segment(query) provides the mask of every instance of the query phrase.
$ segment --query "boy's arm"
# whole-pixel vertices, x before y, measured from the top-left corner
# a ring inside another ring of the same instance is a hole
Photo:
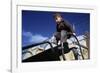
[[[72,27],[70,23],[66,20],[67,21],[63,21],[65,22],[65,26],[68,27],[69,27],[71,33],[74,33],[75,32]]]

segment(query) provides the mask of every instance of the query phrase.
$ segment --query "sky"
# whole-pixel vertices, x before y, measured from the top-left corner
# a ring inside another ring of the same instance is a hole
[[[22,10],[22,46],[25,46],[30,45],[36,43],[38,43],[48,39],[53,36],[54,32],[56,32],[56,25],[55,21],[53,17],[53,14],[56,12],[41,11],[36,11],[26,10]],[[75,28],[75,32],[77,36],[82,35],[86,32],[90,32],[90,14],[88,13],[78,13],[72,12],[74,13],[68,12],[60,12],[60,13],[64,19],[66,22],[66,20],[70,22],[71,26],[75,25],[74,26]]]

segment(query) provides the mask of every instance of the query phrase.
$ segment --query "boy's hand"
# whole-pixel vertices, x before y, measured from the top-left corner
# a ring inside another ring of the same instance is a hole
[[[73,35],[76,35],[76,33],[73,33]]]

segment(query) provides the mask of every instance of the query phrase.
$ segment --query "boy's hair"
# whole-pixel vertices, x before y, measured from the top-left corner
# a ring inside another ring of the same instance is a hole
[[[55,19],[58,15],[58,17],[62,17],[60,13],[55,13],[53,16]]]

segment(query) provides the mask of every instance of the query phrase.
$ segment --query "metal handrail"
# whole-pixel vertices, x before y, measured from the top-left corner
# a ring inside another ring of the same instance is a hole
[[[81,46],[76,36],[72,34],[72,36],[76,39],[77,43],[77,45],[79,45],[80,52],[83,60],[84,60],[84,55],[83,57]]]
[[[29,53],[32,55],[34,54],[30,51],[24,51],[26,52],[22,52],[22,54]]]
[[[44,42],[33,44],[28,46],[22,47],[23,50],[31,48],[35,46],[36,46],[47,43],[49,44],[53,52],[54,52],[54,50],[52,44],[48,41],[44,41]]]

